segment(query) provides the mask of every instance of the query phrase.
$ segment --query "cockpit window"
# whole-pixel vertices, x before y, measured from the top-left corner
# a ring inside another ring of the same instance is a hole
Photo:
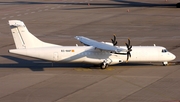
[[[162,49],[163,54],[164,53],[169,52],[165,49]]]

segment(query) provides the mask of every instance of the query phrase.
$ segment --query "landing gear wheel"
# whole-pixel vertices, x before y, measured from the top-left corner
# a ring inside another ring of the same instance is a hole
[[[168,62],[162,62],[163,66],[167,66],[168,64]]]
[[[108,66],[108,64],[104,63],[103,63],[100,65],[101,69],[106,69]]]
[[[180,8],[180,3],[177,3],[176,6],[176,8]]]

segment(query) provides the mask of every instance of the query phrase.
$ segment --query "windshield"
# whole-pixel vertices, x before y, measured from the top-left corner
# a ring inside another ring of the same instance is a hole
[[[164,53],[169,52],[165,49],[162,49],[163,54]]]

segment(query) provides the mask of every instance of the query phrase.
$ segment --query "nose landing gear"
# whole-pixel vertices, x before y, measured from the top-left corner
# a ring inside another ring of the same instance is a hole
[[[168,62],[162,62],[163,66],[167,66],[168,64]]]

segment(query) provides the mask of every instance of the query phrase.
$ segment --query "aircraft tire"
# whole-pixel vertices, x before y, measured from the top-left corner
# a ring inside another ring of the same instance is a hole
[[[106,69],[108,66],[108,64],[104,63],[103,63],[100,65],[101,69]]]
[[[180,8],[180,3],[177,3],[176,6],[176,8]]]
[[[168,64],[168,62],[163,62],[163,64],[162,62],[163,66],[167,66]]]

